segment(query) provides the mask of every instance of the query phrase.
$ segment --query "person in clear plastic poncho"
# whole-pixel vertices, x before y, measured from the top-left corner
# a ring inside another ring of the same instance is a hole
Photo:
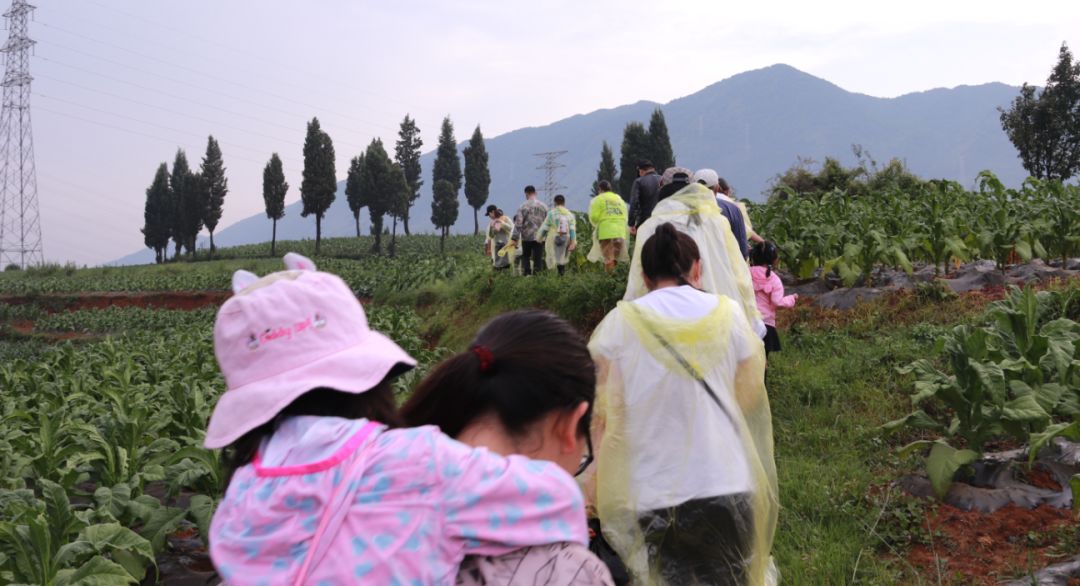
[[[705,266],[694,240],[667,223],[654,226],[636,252],[648,293],[633,301],[622,301],[598,326],[589,345],[598,369],[598,391],[593,433],[598,447],[594,476],[583,481],[588,498],[599,516],[604,536],[628,566],[636,585],[758,585],[778,583],[778,575],[770,556],[778,508],[770,408],[764,385],[764,353],[762,343],[747,322],[740,302],[700,290]]]
[[[486,215],[491,220],[486,232],[485,245],[485,252],[491,259],[494,268],[499,269],[509,268],[513,255],[500,255],[499,252],[510,243],[513,230],[513,223],[511,219],[504,215],[502,211],[494,205],[488,205]]]
[[[537,235],[538,241],[545,243],[545,256],[548,270],[556,269],[560,276],[565,273],[565,269],[570,260],[570,254],[576,249],[577,243],[576,218],[573,213],[565,207],[565,195],[556,195],[554,199],[554,206],[549,212]]]
[[[660,201],[655,207],[649,220],[639,227],[624,300],[630,301],[645,295],[648,291],[642,276],[641,251],[643,244],[661,224],[670,222],[680,231],[692,237],[701,252],[702,262],[702,289],[708,292],[725,295],[739,302],[752,327],[759,337],[765,336],[766,330],[757,307],[750,271],[728,222],[717,204],[712,190],[697,183],[689,184],[689,171],[685,173],[675,173],[672,181],[665,178],[666,185],[662,188],[661,196],[682,181],[686,186]]]

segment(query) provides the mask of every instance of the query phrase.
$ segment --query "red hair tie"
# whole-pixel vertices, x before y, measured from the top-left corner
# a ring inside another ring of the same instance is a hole
[[[479,361],[479,370],[482,374],[488,372],[494,364],[494,356],[491,350],[485,346],[476,346],[472,348],[472,352],[476,355]]]

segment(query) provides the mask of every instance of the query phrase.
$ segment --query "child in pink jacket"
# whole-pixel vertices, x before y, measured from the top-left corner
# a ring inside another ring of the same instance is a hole
[[[559,466],[518,456],[505,457],[457,442],[432,426],[400,429],[391,379],[417,363],[391,340],[369,328],[363,308],[341,278],[316,270],[310,260],[291,254],[286,257],[287,270],[260,278],[241,270],[233,278],[234,295],[219,310],[214,329],[215,352],[227,386],[212,415],[203,445],[210,449],[225,448],[222,457],[230,479],[226,493],[212,518],[209,549],[214,565],[227,585],[276,585],[397,584],[452,585],[465,555],[497,556],[525,547],[561,543],[588,544],[583,496],[571,476]]]
[[[794,306],[798,298],[797,294],[785,296],[783,285],[779,277],[773,270],[778,258],[776,245],[767,241],[755,244],[750,253],[751,271],[757,306],[766,325],[767,332],[764,337],[764,346],[767,353],[781,350],[780,340],[776,327],[776,308],[789,308]]]

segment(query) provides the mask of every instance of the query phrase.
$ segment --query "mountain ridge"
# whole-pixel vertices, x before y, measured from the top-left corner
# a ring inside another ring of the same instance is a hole
[[[618,152],[625,124],[631,121],[646,123],[654,108],[663,108],[678,164],[692,168],[713,167],[734,186],[739,196],[758,200],[770,181],[802,157],[820,161],[829,155],[849,164],[856,162],[851,147],[856,144],[881,161],[899,158],[920,176],[953,179],[970,186],[980,170],[991,169],[1007,184],[1017,185],[1026,177],[1013,148],[1000,128],[997,108],[1006,107],[1020,89],[1000,82],[916,91],[888,99],[854,92],[786,64],[778,64],[739,73],[663,104],[646,100],[570,116],[542,126],[524,127],[486,139],[492,181],[489,201],[512,214],[521,200],[525,184],[541,185],[544,179],[535,153],[556,150],[570,151],[558,161],[566,165],[559,173],[571,209],[586,209],[599,160],[601,142],[605,140]],[[261,212],[216,231],[215,244],[226,246],[268,241],[272,224]],[[414,232],[430,232],[432,149],[420,158],[425,187],[412,209],[410,225]],[[325,236],[354,236],[355,224],[347,205],[341,180],[336,199],[322,222]],[[285,218],[278,223],[279,240],[314,238],[314,218],[299,218],[300,201],[287,205]],[[461,193],[456,232],[470,232],[473,227],[472,210]],[[108,264],[131,264],[153,262],[153,252],[146,249]],[[360,213],[364,234],[370,229],[366,210]],[[470,135],[472,128],[457,128],[458,136]],[[467,141],[458,144],[460,153]]]

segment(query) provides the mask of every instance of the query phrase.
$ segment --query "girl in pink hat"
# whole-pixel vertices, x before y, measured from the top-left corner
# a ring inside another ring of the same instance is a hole
[[[210,534],[210,554],[219,573],[228,584],[452,584],[465,555],[499,555],[525,547],[567,542],[583,545],[588,541],[581,493],[571,476],[557,465],[516,456],[505,457],[453,441],[434,427],[399,428],[390,381],[416,362],[385,336],[369,330],[363,308],[340,277],[317,271],[311,261],[297,255],[286,255],[287,270],[260,278],[241,270],[232,279],[236,294],[221,307],[214,327],[215,352],[227,385],[212,415],[204,445],[222,449],[230,477],[228,489],[213,518]]]

